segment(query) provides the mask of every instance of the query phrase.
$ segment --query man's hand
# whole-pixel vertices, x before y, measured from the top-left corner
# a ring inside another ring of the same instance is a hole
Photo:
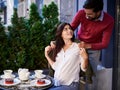
[[[91,44],[86,43],[82,41],[79,43],[79,48],[83,48],[90,49],[91,48]]]

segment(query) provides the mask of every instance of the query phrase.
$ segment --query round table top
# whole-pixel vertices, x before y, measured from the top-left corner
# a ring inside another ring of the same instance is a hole
[[[47,76],[41,79],[44,79],[46,83],[42,85],[37,85],[36,81],[38,80],[34,77],[34,75],[33,75],[31,76],[30,76],[29,80],[25,81],[21,81],[18,77],[17,75],[14,79],[14,84],[5,84],[4,82],[4,78],[0,78],[0,89],[4,89],[7,90],[11,89],[16,90],[25,90],[23,89],[28,90],[44,90],[49,88],[53,85],[53,81],[52,77],[48,76],[50,75],[45,75]],[[3,76],[2,74],[1,76]]]

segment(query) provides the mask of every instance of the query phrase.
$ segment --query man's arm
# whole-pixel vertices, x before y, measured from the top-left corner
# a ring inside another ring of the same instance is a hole
[[[94,49],[100,50],[101,49],[107,48],[110,41],[110,40],[112,33],[114,24],[114,20],[112,20],[112,21],[109,25],[109,27],[108,25],[106,29],[103,33],[102,41],[99,43],[95,43],[91,44],[91,48]]]

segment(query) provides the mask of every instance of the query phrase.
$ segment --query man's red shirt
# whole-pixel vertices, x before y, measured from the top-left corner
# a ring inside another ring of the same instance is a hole
[[[71,24],[71,27],[72,25],[73,29],[76,29],[80,24],[80,30],[78,32],[78,39],[81,41],[83,41],[87,43],[91,44],[91,49],[98,50],[105,48],[108,46],[112,32],[114,24],[114,19],[108,14],[104,12],[103,11],[104,16],[102,21],[98,20],[99,21],[92,21],[87,19],[84,10],[79,10],[81,11],[78,11],[73,20]]]

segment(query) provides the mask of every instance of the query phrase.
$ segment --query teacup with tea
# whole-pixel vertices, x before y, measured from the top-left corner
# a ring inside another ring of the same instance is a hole
[[[2,71],[4,72],[4,78],[14,78],[14,76],[12,74],[13,71],[11,70],[6,70]]]
[[[3,73],[4,71],[4,75],[2,75],[3,77],[1,78],[4,78],[4,83],[7,84],[13,84],[14,82],[14,75],[11,73],[14,71],[10,70],[4,70]]]
[[[35,77],[38,78],[42,78],[46,75],[43,74],[43,70],[37,70],[33,71],[35,72]]]

